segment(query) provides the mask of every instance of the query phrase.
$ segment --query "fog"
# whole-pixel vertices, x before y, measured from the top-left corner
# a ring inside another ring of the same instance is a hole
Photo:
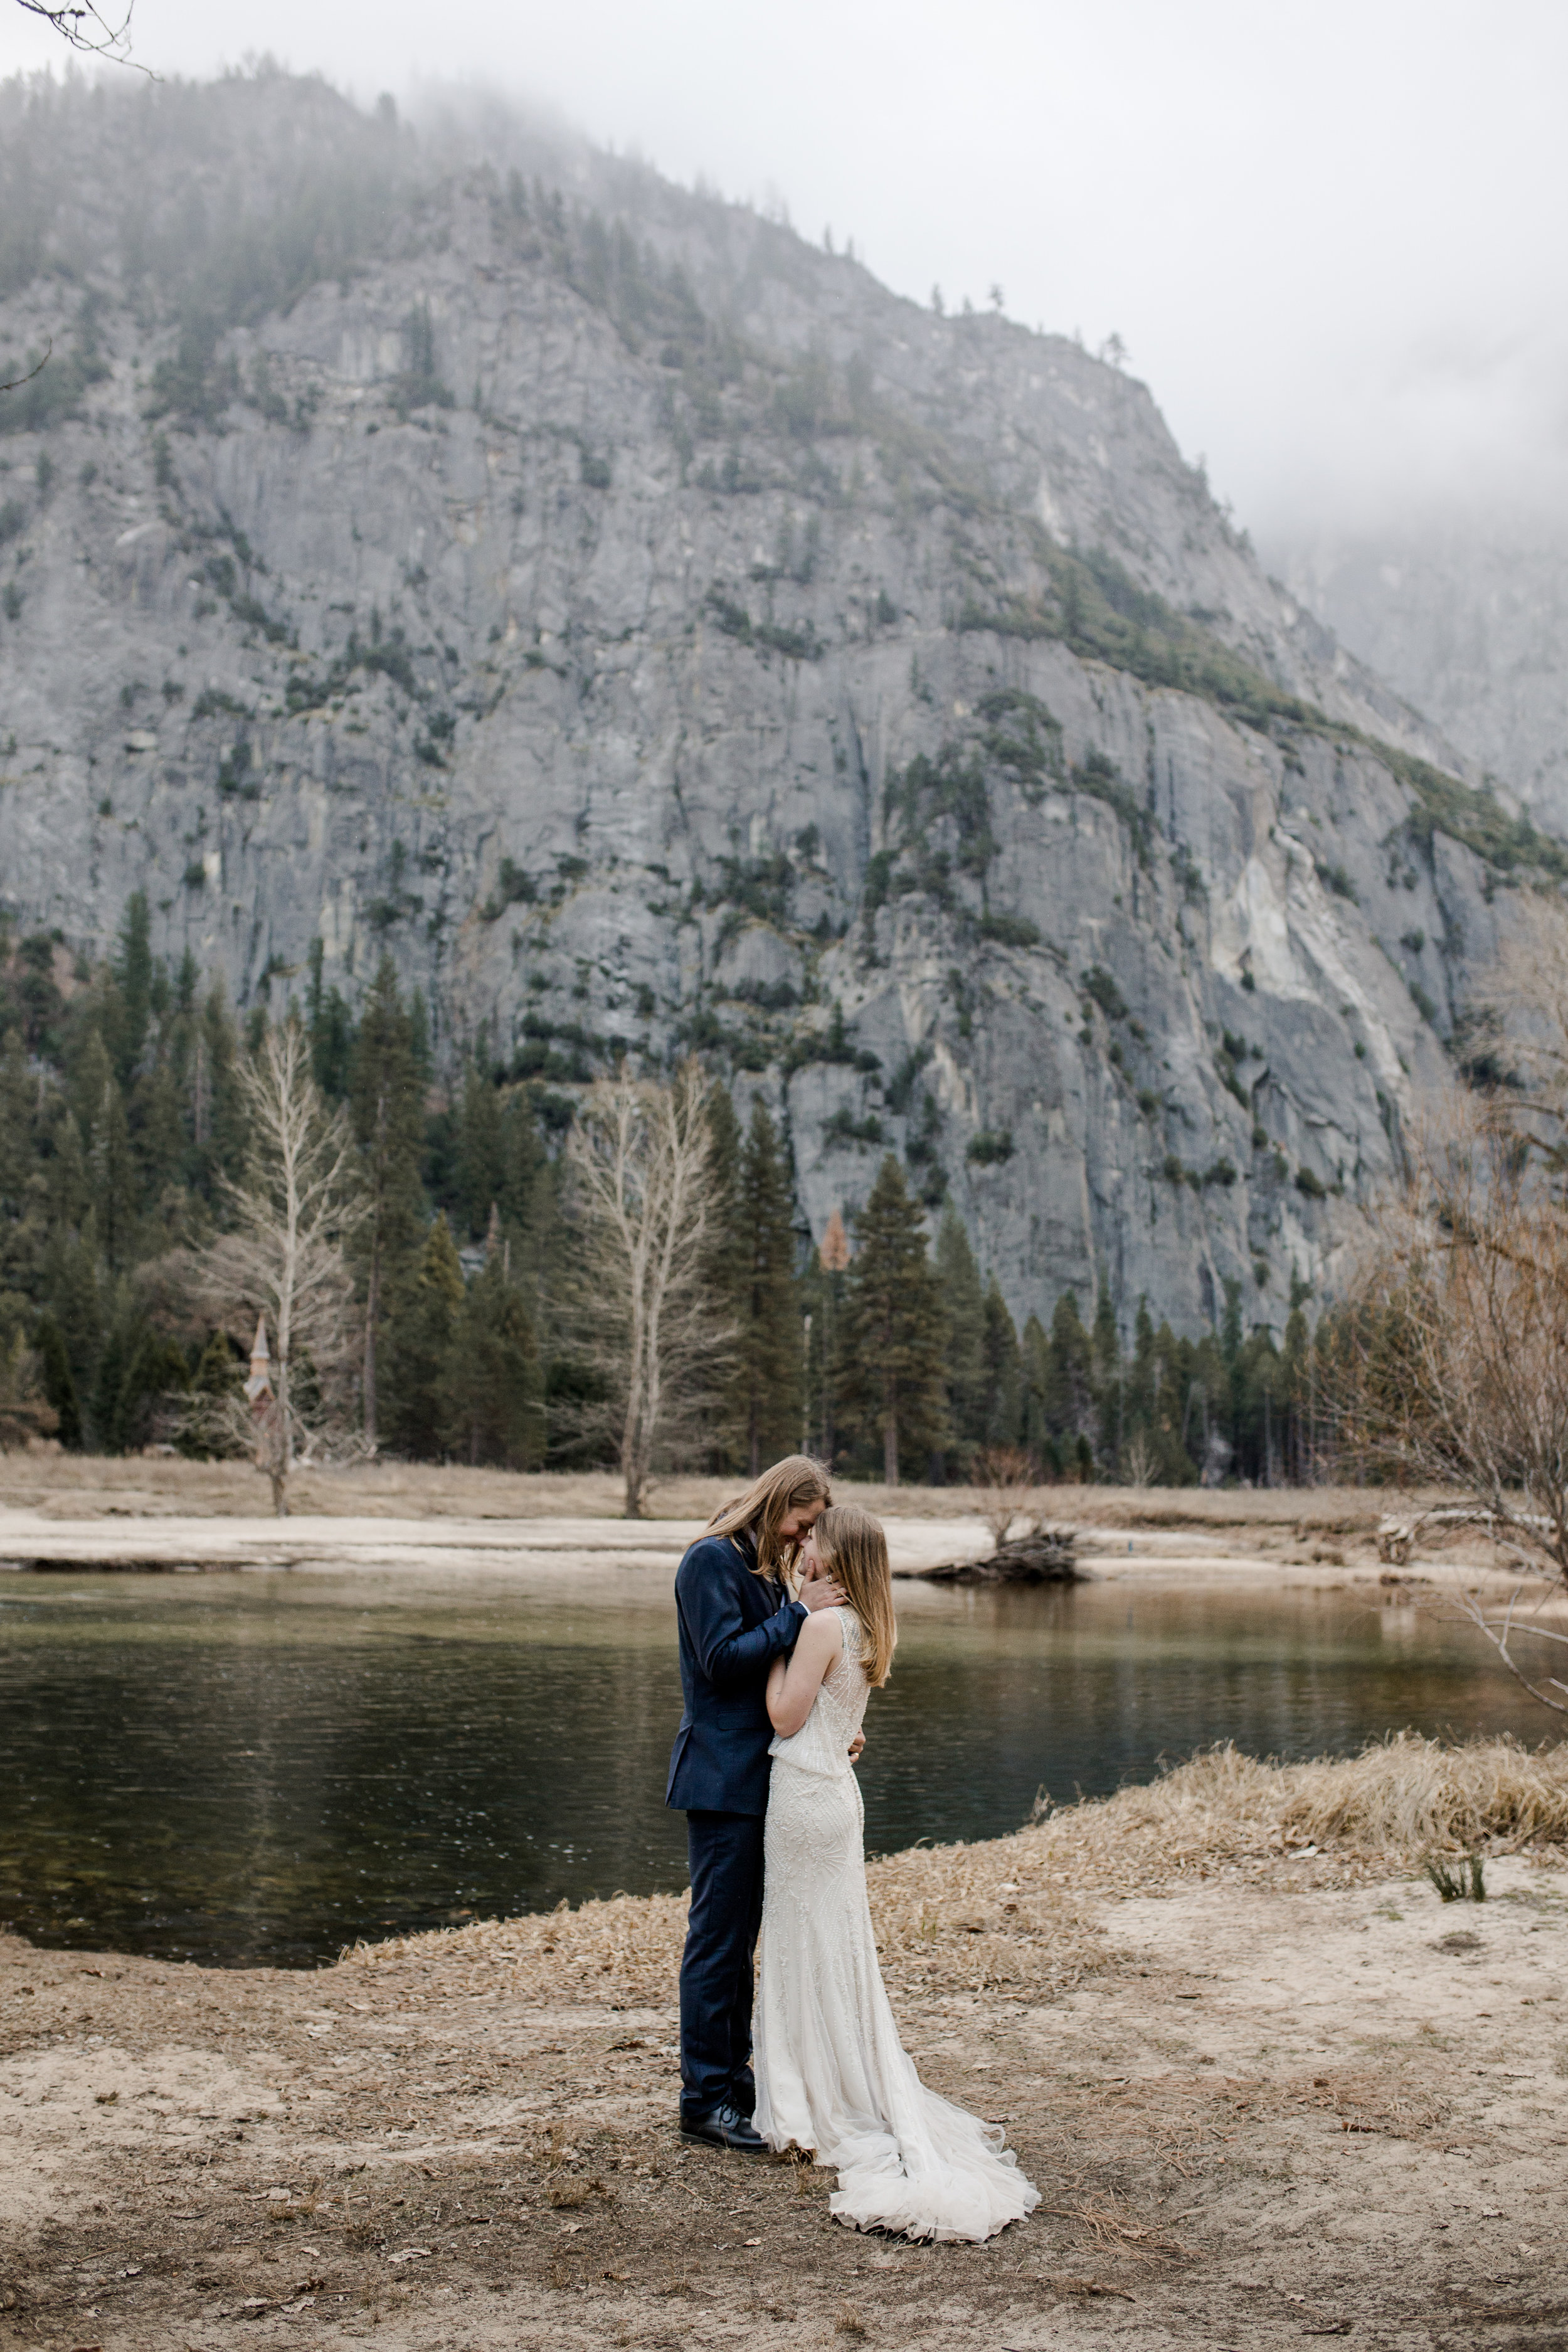
[[[598,141],[638,152],[670,175],[786,212],[804,235],[847,239],[883,279],[917,299],[984,304],[998,285],[1009,315],[1100,343],[1117,332],[1190,457],[1205,455],[1215,488],[1263,539],[1370,529],[1490,507],[1568,515],[1563,199],[1568,152],[1557,119],[1568,47],[1568,13],[1536,0],[1487,11],[1442,0],[1332,0],[1312,11],[1264,9],[1235,0],[972,1],[963,12],[932,0],[797,0],[788,11],[708,0],[576,0],[569,10],[480,0],[454,16],[401,0],[270,0],[265,13],[199,0],[136,0],[134,55],[161,74],[206,75],[260,50],[371,100],[384,88],[412,105],[436,79],[551,102]],[[0,70],[60,63],[61,44],[11,0],[0,0]]]

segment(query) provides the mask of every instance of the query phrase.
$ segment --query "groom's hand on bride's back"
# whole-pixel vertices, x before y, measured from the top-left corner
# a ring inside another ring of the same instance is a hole
[[[845,1605],[847,1597],[841,1588],[830,1578],[807,1578],[801,1585],[797,1596],[802,1605],[809,1612]]]

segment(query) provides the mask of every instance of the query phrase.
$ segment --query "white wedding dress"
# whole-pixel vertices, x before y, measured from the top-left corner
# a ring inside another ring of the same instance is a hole
[[[883,1984],[867,1898],[861,1795],[847,1751],[865,1713],[868,1686],[859,1661],[860,1630],[855,1616],[839,1609],[842,1646],[799,1733],[774,1740],[765,1838],[764,1895],[753,2027],[757,2131],[777,2150],[795,2144],[839,2171],[839,2186],[829,2200],[837,2219],[863,2229],[879,2228],[921,2239],[984,2241],[1028,2213],[1040,2199],[1003,2144],[1003,2133],[924,2088],[900,2039]]]

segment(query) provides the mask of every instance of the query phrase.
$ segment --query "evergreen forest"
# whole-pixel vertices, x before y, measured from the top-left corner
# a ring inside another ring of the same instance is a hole
[[[726,1332],[721,1377],[682,1466],[741,1475],[804,1445],[850,1475],[892,1481],[969,1482],[998,1448],[1022,1453],[1047,1480],[1293,1484],[1314,1475],[1316,1349],[1298,1296],[1280,1347],[1245,1322],[1235,1286],[1217,1332],[1179,1339],[1136,1301],[1125,1333],[1103,1279],[1088,1317],[1072,1291],[1020,1329],[953,1211],[922,1203],[890,1153],[847,1231],[837,1216],[815,1249],[794,1197],[789,1145],[759,1096],[742,1121],[722,1086],[710,1097],[715,1197],[709,1264],[715,1326]],[[205,985],[191,958],[174,970],[152,953],[147,903],[131,898],[110,956],[95,968],[42,931],[4,942],[0,990],[0,1435],[114,1454],[164,1444],[207,1451],[189,1402],[232,1388],[243,1375],[249,1333],[211,1327],[192,1307],[178,1269],[223,1227],[248,1146],[239,1064],[266,1034],[265,1011],[238,1025],[219,985]],[[510,1076],[483,1034],[455,1072],[436,1069],[424,1005],[384,962],[355,1008],[321,982],[319,956],[290,1016],[304,1024],[317,1088],[347,1117],[363,1207],[350,1249],[358,1314],[370,1328],[358,1406],[365,1437],[392,1456],[529,1469],[590,1467],[607,1457],[591,1414],[595,1358],[585,1333],[562,1145],[574,1116],[572,1094]]]

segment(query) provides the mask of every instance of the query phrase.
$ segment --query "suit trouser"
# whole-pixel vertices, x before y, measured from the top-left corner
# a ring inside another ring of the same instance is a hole
[[[710,1811],[688,1811],[691,1905],[680,1973],[681,2112],[697,2114],[726,2101],[751,2057],[754,1951],[762,1916],[764,1818]]]

